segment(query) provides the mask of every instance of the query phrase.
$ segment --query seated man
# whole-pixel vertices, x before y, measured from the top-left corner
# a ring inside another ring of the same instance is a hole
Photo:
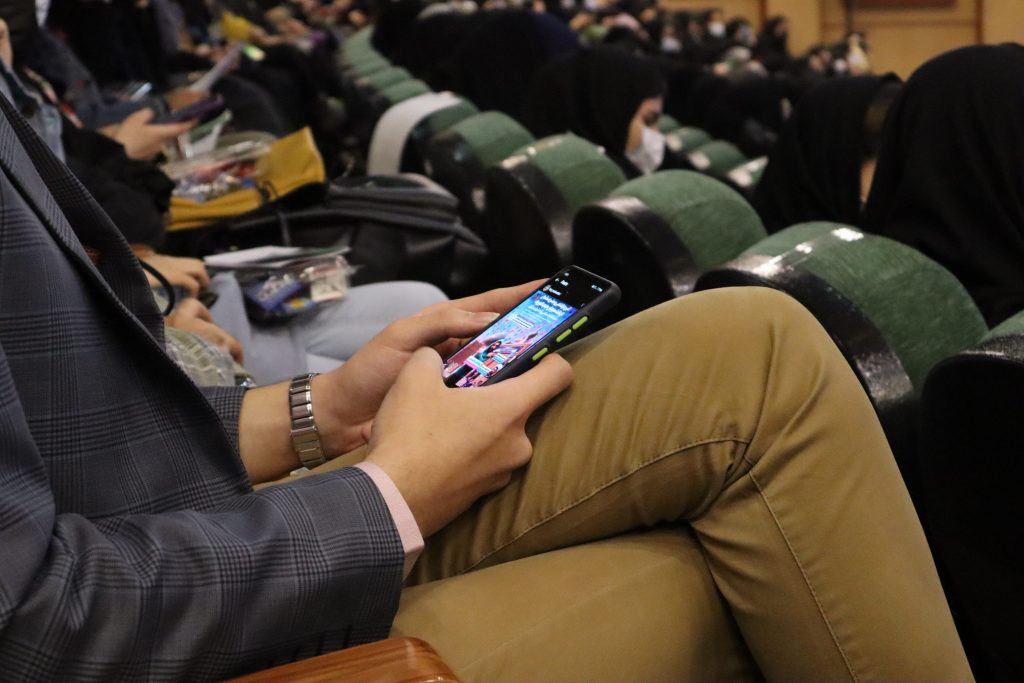
[[[710,572],[756,664],[768,679],[969,680],[971,676],[919,524],[869,401],[823,329],[791,299],[765,290],[728,290],[686,297],[629,319],[570,348],[565,357],[550,356],[528,373],[492,386],[448,390],[441,381],[442,357],[528,293],[534,284],[435,305],[386,329],[342,367],[326,374],[259,389],[200,389],[164,353],[162,322],[136,260],[117,231],[5,99],[0,99],[0,601],[0,667],[15,679],[215,679],[387,636],[397,613],[404,631],[432,638],[460,624],[398,610],[405,574],[416,560],[412,581],[460,582],[454,575],[666,522],[697,539],[701,552],[682,559]],[[253,484],[280,478],[300,464],[291,440],[292,419],[311,410],[323,454],[349,453],[318,473],[253,491]],[[455,669],[472,672],[471,659],[497,654],[514,667],[530,659],[514,647],[516,633],[499,633],[512,652],[478,650],[468,641]],[[602,678],[603,654],[616,640],[592,637],[587,679]],[[566,633],[607,626],[594,621],[566,626]],[[482,595],[500,597],[506,584],[494,583]],[[618,565],[600,565],[612,581]],[[422,535],[428,546],[416,562]]]

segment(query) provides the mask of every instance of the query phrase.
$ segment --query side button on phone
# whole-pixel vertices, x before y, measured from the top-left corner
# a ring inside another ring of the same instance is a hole
[[[532,356],[532,360],[535,362],[538,361],[549,352],[549,347],[544,347],[539,351]]]
[[[556,339],[556,343],[560,343],[568,337],[572,333],[572,329],[567,329],[560,334]]]
[[[572,330],[577,330],[581,327],[588,322],[589,318],[588,316],[582,316],[577,322],[572,325]]]

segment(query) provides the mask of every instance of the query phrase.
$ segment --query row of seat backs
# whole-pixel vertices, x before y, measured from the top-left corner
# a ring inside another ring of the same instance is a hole
[[[495,253],[511,253],[532,269],[522,276],[543,276],[572,260],[619,283],[624,295],[616,315],[621,318],[691,291],[734,285],[768,286],[790,293],[816,316],[844,354],[875,407],[932,540],[951,603],[975,671],[987,678],[1009,680],[1024,667],[1024,652],[1019,647],[1017,616],[1024,607],[1024,558],[1015,511],[1016,489],[1024,479],[1017,423],[1024,410],[1024,312],[990,332],[961,284],[939,265],[905,245],[843,225],[819,222],[797,225],[768,237],[752,207],[735,190],[755,187],[765,160],[747,161],[735,146],[665,117],[659,122],[669,153],[684,156],[690,167],[704,172],[668,171],[626,182],[616,166],[591,145],[571,135],[536,141],[524,127],[500,112],[469,113],[432,127],[426,139],[416,141],[427,173],[459,196],[467,224],[480,226]],[[359,66],[385,85],[394,75],[385,59],[368,53]]]
[[[618,282],[624,293],[617,315],[624,317],[694,289],[703,273],[702,288],[735,284],[760,284],[788,290],[820,317],[834,315],[831,326],[848,325],[853,329],[876,328],[874,334],[861,334],[848,343],[840,331],[833,334],[872,397],[896,451],[910,451],[914,440],[911,415],[924,373],[940,359],[979,340],[985,328],[970,299],[952,276],[912,249],[848,228],[817,224],[800,225],[768,238],[755,212],[738,192],[715,180],[746,161],[738,150],[697,130],[680,127],[667,116],[658,125],[669,132],[668,144],[715,173],[702,176],[688,171],[665,171],[627,182],[620,169],[595,146],[573,135],[559,135],[536,142],[525,128],[504,114],[489,112],[466,117],[434,135],[427,145],[425,165],[430,176],[458,196],[467,223],[478,228],[487,242],[500,279],[510,283],[543,276],[574,260]],[[361,62],[345,55],[354,69],[370,63],[377,75],[395,71],[367,47]],[[927,301],[936,297],[940,307],[922,306],[926,321],[902,310],[903,301]],[[821,287],[823,280],[832,296],[814,306],[809,297]]]
[[[714,179],[748,163],[735,147],[664,117],[658,127],[668,131],[667,143],[714,173],[703,176],[687,171],[664,171],[626,183],[622,172],[600,149],[573,135],[559,135],[536,142],[523,126],[501,113],[489,112],[466,116],[433,135],[426,148],[425,164],[428,174],[459,197],[467,224],[480,228],[507,282],[544,276],[573,260],[619,282],[624,294],[619,315],[626,316],[698,287],[703,288],[733,284],[762,284],[788,290],[820,317],[836,315],[830,326],[845,324],[861,330],[868,323],[876,330],[847,342],[838,331],[834,335],[884,417],[892,419],[888,431],[897,449],[914,440],[912,434],[897,436],[895,425],[909,423],[904,414],[918,393],[925,374],[937,361],[978,341],[986,329],[966,292],[950,274],[912,249],[847,227],[818,224],[799,225],[768,238],[755,212],[739,194]],[[344,57],[348,66],[370,76],[397,72],[362,39],[347,42]],[[825,284],[831,296],[816,304],[808,298]],[[847,320],[835,311],[856,311],[862,319]],[[934,301],[908,312],[903,303]],[[380,82],[387,88],[395,87],[390,74]]]
[[[573,260],[619,282],[625,294],[618,314],[623,317],[694,289],[737,284],[761,284],[787,290],[824,319],[880,410],[897,450],[913,436],[897,438],[895,425],[909,422],[900,417],[918,394],[927,371],[939,360],[978,341],[986,329],[970,299],[951,275],[912,249],[850,228],[820,223],[797,226],[768,238],[755,212],[743,198],[712,178],[724,179],[738,167],[755,176],[757,172],[734,146],[664,116],[657,125],[665,132],[668,149],[684,154],[708,176],[670,170],[627,182],[621,172],[598,148],[570,134],[538,141],[519,123],[498,112],[476,113],[467,106],[440,126],[432,124],[424,162],[428,174],[459,197],[468,224],[480,227],[510,281],[545,275]],[[346,65],[380,93],[414,81],[405,69],[395,68],[369,45],[369,30],[350,38],[343,53]],[[818,289],[831,294],[819,302],[811,300]]]
[[[452,129],[454,124],[477,113],[470,103],[465,101],[457,116],[425,116],[423,122],[410,132],[398,131],[404,137],[408,133],[408,150],[402,155],[403,165],[389,171],[422,172],[430,168],[457,178],[459,182],[442,183],[459,194],[466,208],[464,219],[471,226],[480,227],[483,213],[482,189],[484,169],[511,155],[533,138],[525,128],[510,118],[493,112],[474,125]],[[670,116],[662,116],[657,125],[666,136],[666,154],[673,158],[669,166],[695,169],[716,177],[746,193],[752,193],[766,163],[766,159],[747,160],[735,146],[725,141],[715,140],[699,129],[683,127]],[[376,124],[385,109],[427,91],[424,85],[412,78],[407,70],[394,66],[370,45],[368,39],[360,38],[352,48],[350,39],[343,51],[343,71],[353,80],[355,111],[360,112],[359,103],[368,104],[362,110],[368,123]],[[447,130],[437,149],[432,155],[427,149],[436,135]],[[390,138],[395,131],[376,128],[372,136]]]

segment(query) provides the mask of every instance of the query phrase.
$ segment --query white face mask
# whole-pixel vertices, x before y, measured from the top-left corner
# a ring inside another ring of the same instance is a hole
[[[591,13],[596,13],[600,9],[599,0],[584,0],[583,4],[585,10]]]
[[[662,38],[661,47],[662,52],[667,53],[677,53],[681,52],[682,48],[681,42],[675,36],[666,36]]]
[[[626,152],[626,158],[646,176],[654,172],[663,164],[665,150],[665,136],[655,129],[646,126],[643,128],[641,145],[634,150]]]
[[[708,24],[708,33],[715,37],[724,37],[726,30],[726,26],[724,22],[712,22]]]
[[[36,0],[36,16],[38,25],[43,26],[46,20],[50,8],[51,0]]]

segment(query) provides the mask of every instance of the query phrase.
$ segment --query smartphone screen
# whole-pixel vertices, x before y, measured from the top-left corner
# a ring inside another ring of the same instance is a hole
[[[482,385],[515,360],[542,348],[552,333],[579,311],[607,293],[614,285],[579,268],[569,267],[561,271],[449,358],[446,362],[442,374],[446,384],[451,387],[472,387]]]

